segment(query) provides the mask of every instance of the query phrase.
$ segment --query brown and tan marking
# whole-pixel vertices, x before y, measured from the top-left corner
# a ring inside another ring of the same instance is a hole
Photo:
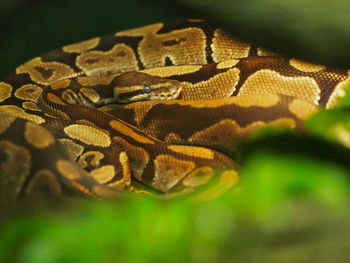
[[[33,59],[20,66],[0,83],[0,150],[6,158],[0,160],[1,201],[14,200],[28,196],[44,199],[45,194],[55,196],[76,193],[102,197],[115,196],[115,189],[133,189],[135,183],[164,192],[169,192],[168,197],[195,192],[207,183],[210,187],[193,196],[194,200],[215,198],[237,183],[238,179],[235,163],[229,156],[240,141],[248,139],[254,131],[268,125],[302,129],[304,119],[317,112],[320,107],[333,108],[350,83],[349,72],[330,69],[324,66],[311,64],[292,58],[284,58],[265,49],[239,41],[219,28],[211,27],[199,19],[175,23],[160,23],[75,43]],[[111,103],[117,103],[111,109],[107,106]]]

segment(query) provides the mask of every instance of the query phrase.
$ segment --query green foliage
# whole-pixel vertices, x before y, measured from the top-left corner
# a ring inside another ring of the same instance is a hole
[[[40,210],[30,214],[20,214],[9,217],[2,226],[0,244],[0,262],[162,262],[221,262],[236,258],[247,257],[253,260],[256,251],[265,251],[264,243],[286,231],[292,222],[296,233],[289,233],[293,239],[301,238],[300,231],[313,233],[316,224],[320,230],[324,227],[323,220],[328,217],[332,225],[348,207],[349,189],[348,172],[342,166],[326,163],[321,163],[310,157],[282,155],[272,151],[263,151],[252,154],[241,173],[241,182],[239,186],[219,199],[203,203],[191,203],[183,199],[161,200],[150,198],[141,198],[121,199],[110,201],[75,201],[70,206],[47,210]],[[255,251],[251,257],[248,252],[253,246]],[[329,237],[320,235],[318,238],[325,239]],[[320,219],[320,212],[324,218]]]
[[[307,120],[306,124],[309,133],[315,135],[319,137],[324,138],[333,142],[338,142],[344,145],[345,147],[350,148],[350,92],[348,89],[343,97],[338,101],[337,107],[331,110],[322,110]]]

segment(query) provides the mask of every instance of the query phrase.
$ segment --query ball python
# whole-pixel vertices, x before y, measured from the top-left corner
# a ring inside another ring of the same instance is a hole
[[[332,108],[349,83],[349,71],[331,70],[324,66],[310,64],[293,58],[285,58],[257,46],[239,41],[220,28],[214,27],[201,20],[189,20],[184,22],[158,23],[68,45],[33,59],[19,66],[0,83],[0,201],[7,202],[50,196],[82,195],[102,197],[110,197],[126,192],[147,192],[152,188],[156,194],[168,196],[197,193],[200,198],[215,198],[238,182],[237,170],[239,166],[231,157],[240,141],[247,139],[254,131],[268,125],[303,129],[303,120],[321,108]]]

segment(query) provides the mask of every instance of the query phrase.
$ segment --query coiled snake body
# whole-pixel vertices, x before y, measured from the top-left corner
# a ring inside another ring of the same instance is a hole
[[[143,185],[164,193],[190,193],[203,186],[211,185],[200,193],[202,197],[215,197],[237,182],[237,166],[230,156],[239,141],[248,137],[254,131],[266,125],[272,125],[302,128],[302,120],[316,112],[319,106],[329,108],[335,105],[349,83],[348,71],[331,70],[323,66],[309,64],[295,59],[283,58],[261,48],[240,42],[220,29],[211,27],[202,21],[190,20],[177,23],[155,24],[73,44],[35,58],[20,66],[0,84],[0,200],[10,201],[43,195],[82,194],[105,197],[113,195],[119,190],[134,190]]]

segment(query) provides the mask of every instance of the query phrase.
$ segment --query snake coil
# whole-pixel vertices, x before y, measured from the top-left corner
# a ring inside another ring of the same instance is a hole
[[[154,24],[65,46],[24,63],[0,83],[0,200],[13,202],[22,198],[79,194],[104,197],[113,196],[122,190],[137,191],[146,188],[169,196],[194,192],[201,188],[200,197],[214,198],[238,182],[237,165],[230,157],[237,144],[258,129],[267,125],[286,126],[292,128],[302,128],[302,121],[322,107],[329,108],[333,107],[349,83],[349,72],[329,69],[324,66],[310,64],[293,58],[284,58],[259,47],[241,42],[223,31],[198,20],[190,20],[183,22]]]

